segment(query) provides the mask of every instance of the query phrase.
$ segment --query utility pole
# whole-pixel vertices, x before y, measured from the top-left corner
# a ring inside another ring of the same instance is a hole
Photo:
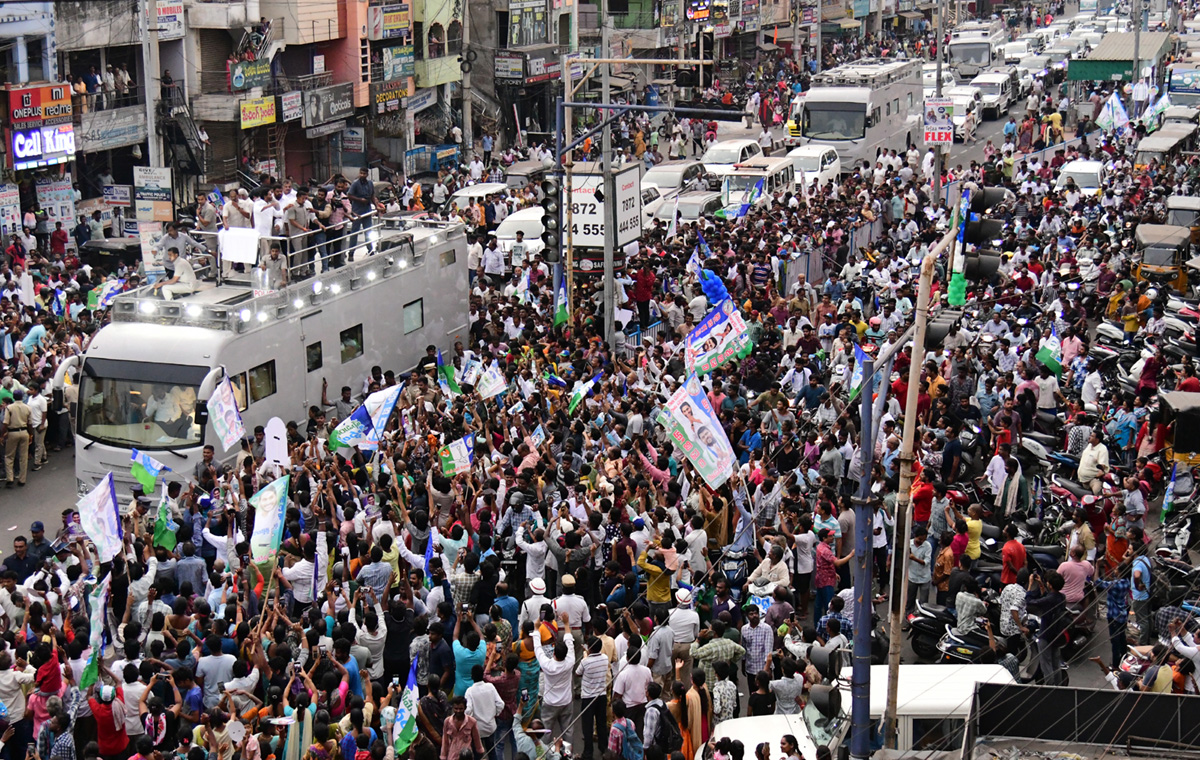
[[[462,117],[463,139],[463,163],[469,163],[473,156],[473,134],[471,72],[473,65],[468,61],[462,75],[463,113]],[[464,2],[462,6],[463,10],[462,29],[462,41],[463,61],[469,49],[470,39],[471,16],[468,4]],[[517,123],[518,135],[521,125]]]
[[[943,85],[942,81],[944,50],[943,52],[945,0],[939,0],[937,19],[936,59],[936,94],[939,99],[943,96]],[[941,181],[943,165],[942,145],[937,143],[935,153],[935,175],[933,179],[933,199],[941,201]]]
[[[854,624],[851,692],[852,698],[850,757],[854,760],[867,760],[871,754],[870,686],[872,610],[873,510],[869,502],[871,494],[872,466],[874,455],[873,397],[876,383],[873,359],[868,358],[863,363],[862,372],[860,426],[861,436],[858,456],[862,472],[854,505],[855,521],[853,584],[854,588]],[[902,555],[901,547],[897,544],[892,563],[899,563]]]
[[[816,36],[815,50],[816,52],[816,65],[814,74],[820,73],[822,66],[822,38],[823,8],[822,4],[823,0],[816,0],[815,16]]]
[[[563,275],[567,281],[567,298],[569,304],[573,294],[573,183],[573,151],[568,151],[559,158],[565,172],[562,195],[565,219],[562,231],[565,253],[565,269]],[[564,93],[564,101],[569,102],[574,99],[574,84],[571,73],[569,55],[564,52],[561,56],[561,77]],[[564,107],[560,136],[568,142],[573,134],[573,108]]]
[[[147,0],[139,5],[139,14],[143,39],[148,41],[144,49],[146,73],[144,79],[147,84],[145,95],[145,105],[147,121],[148,145],[147,157],[148,166],[155,167],[162,165],[161,139],[158,135],[156,123],[156,105],[159,101],[151,87],[150,82],[161,82],[161,72],[159,58],[159,43],[157,21],[157,14],[153,12],[156,7]]]
[[[931,289],[937,260],[957,238],[957,229],[951,229],[924,258],[921,264],[915,319],[915,334],[910,361],[908,382],[900,458],[901,464],[899,489],[897,495],[895,521],[895,544],[898,558],[905,557],[910,540],[910,524],[911,490],[913,479],[914,446],[917,425],[916,414],[918,390],[925,351],[925,345]],[[901,649],[901,631],[907,592],[907,562],[897,559],[892,562],[889,605],[889,648],[885,746],[896,747],[897,722],[898,681]]]
[[[604,314],[604,337],[611,345],[614,340],[615,281],[614,266],[615,226],[615,195],[612,168],[612,130],[608,120],[611,110],[604,113],[605,123],[602,134],[602,165],[604,201],[602,205],[605,221],[604,227],[603,290]],[[611,59],[611,23],[608,0],[600,0],[602,43],[602,54],[605,59]],[[607,107],[611,102],[611,63],[604,63],[602,71],[602,103]]]
[[[1133,6],[1136,14],[1134,36],[1133,69],[1131,76],[1129,119],[1138,119],[1140,114],[1136,113],[1136,101],[1133,95],[1141,78],[1140,51],[1140,37],[1145,16],[1145,6],[1148,0],[1133,0]]]

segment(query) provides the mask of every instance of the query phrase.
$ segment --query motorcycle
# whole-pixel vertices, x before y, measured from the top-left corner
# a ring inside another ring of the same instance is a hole
[[[957,617],[945,606],[916,601],[914,612],[909,617],[909,636],[913,650],[920,660],[928,662],[937,660],[939,656],[938,644],[945,632],[957,625]]]

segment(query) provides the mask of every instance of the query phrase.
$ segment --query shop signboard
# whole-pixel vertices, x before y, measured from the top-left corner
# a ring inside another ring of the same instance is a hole
[[[128,185],[105,185],[102,189],[104,201],[112,206],[130,207],[132,204],[132,186]]]
[[[265,87],[271,83],[271,61],[263,59],[252,61],[239,61],[228,67],[229,75],[230,91],[235,92],[244,91],[256,87]]]
[[[759,0],[743,0],[741,7],[741,12],[740,17],[742,21],[744,29],[748,31],[757,29],[760,21],[760,4]]]
[[[327,136],[344,130],[346,126],[346,120],[339,121],[330,123],[311,128],[305,130],[305,135],[307,139],[314,139],[320,137]]]
[[[402,99],[408,95],[408,79],[402,79],[378,83],[372,83],[370,89],[375,114],[381,114],[400,110]]]
[[[275,123],[276,119],[276,103],[274,95],[259,98],[243,100],[240,104],[240,125],[243,130]]]
[[[342,133],[342,148],[344,152],[357,153],[362,153],[365,149],[365,133],[363,129],[359,127],[352,127],[345,129]]]
[[[180,0],[157,0],[156,6],[157,18],[157,29],[159,41],[182,39],[184,35],[184,3]]]
[[[688,21],[706,21],[711,16],[711,0],[686,0],[685,11],[685,16]]]
[[[302,91],[292,91],[280,95],[279,111],[282,115],[282,122],[288,122],[298,120],[303,116]]]
[[[73,113],[70,84],[54,84],[9,88],[8,93],[8,121],[10,126],[18,128],[71,122]]]
[[[46,211],[48,221],[52,227],[57,221],[62,223],[65,229],[73,226],[75,215],[74,193],[70,179],[38,178],[35,184],[35,194],[40,208]]]
[[[9,154],[13,170],[30,169],[64,163],[73,160],[76,152],[74,126],[68,123],[56,126],[43,126],[26,129],[9,129]]]
[[[138,108],[119,108],[100,111],[90,111],[82,115],[76,140],[79,152],[88,153],[139,144],[147,139],[147,130],[144,110]]]
[[[373,6],[368,7],[368,39],[373,41],[404,38],[410,34],[410,13],[408,4],[391,4],[393,5]]]
[[[155,245],[161,238],[163,233],[163,224],[159,222],[150,222],[139,220],[138,227],[138,236],[140,240],[144,273],[153,282],[158,278],[164,276],[166,271],[162,252],[156,250]]]
[[[112,206],[105,202],[104,198],[95,198],[82,201],[76,205],[76,211],[77,215],[90,220],[95,211],[101,211],[101,222],[103,227],[108,228],[113,225],[114,217],[114,210]],[[136,235],[136,227],[137,221],[132,222],[135,228],[134,234]]]
[[[171,168],[133,166],[134,186],[134,200],[136,217],[141,221],[150,221],[169,222],[173,220],[173,197]]]
[[[414,47],[410,45],[383,47],[382,52],[383,81],[391,81],[414,76],[415,71],[414,56]]]
[[[544,58],[531,58],[529,61],[529,76],[525,78],[526,84],[532,84],[554,80],[561,78],[561,61],[557,60],[553,61],[548,61]]]
[[[407,99],[406,108],[411,113],[416,113],[426,109],[437,103],[437,88],[432,87],[419,90],[412,96]]]
[[[572,209],[572,244],[577,247],[589,247],[604,248],[604,227],[606,223],[606,203],[599,203],[595,197],[596,190],[602,186],[603,178],[601,174],[583,174],[576,172],[573,176],[571,197]],[[633,164],[616,175],[615,181],[618,224],[616,246],[620,247],[640,237],[642,214],[640,169]]]
[[[852,13],[854,18],[860,19],[864,18],[870,14],[872,4],[871,0],[854,0]]]
[[[494,60],[494,74],[496,79],[515,80],[524,80],[524,56],[520,53],[501,51],[497,51]]]
[[[303,92],[304,113],[303,118],[303,126],[312,127],[350,116],[354,113],[353,87],[352,83],[341,83],[317,89]]]

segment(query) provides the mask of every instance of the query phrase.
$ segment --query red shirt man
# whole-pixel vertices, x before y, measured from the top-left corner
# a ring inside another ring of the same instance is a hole
[[[911,493],[911,498],[913,506],[913,519],[915,523],[927,524],[931,516],[931,507],[934,496],[934,488],[932,483],[928,481],[930,471],[927,469],[922,471],[920,480],[915,484]]]
[[[58,256],[65,256],[67,243],[69,239],[67,231],[63,229],[61,222],[56,222],[56,228],[51,234],[50,244],[51,253]]]
[[[1002,549],[1002,559],[1001,582],[1005,584],[1017,583],[1017,573],[1026,566],[1026,550],[1022,543],[1016,538],[1017,532],[1015,525],[1009,524],[1005,530],[1008,539]]]

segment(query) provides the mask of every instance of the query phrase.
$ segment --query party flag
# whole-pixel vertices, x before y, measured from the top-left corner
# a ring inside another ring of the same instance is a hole
[[[147,454],[134,448],[131,453],[131,474],[142,486],[143,492],[149,494],[156,488],[157,480],[162,471],[171,469]]]
[[[266,485],[249,499],[249,505],[255,509],[255,524],[250,540],[251,557],[254,563],[262,563],[271,560],[279,548],[282,536],[290,475],[286,475]]]
[[[1174,463],[1172,467],[1170,482],[1166,490],[1162,506],[1162,513],[1165,515],[1171,513],[1174,507],[1174,492],[1176,477],[1177,463]]]
[[[76,505],[83,530],[96,546],[100,563],[110,562],[123,549],[123,532],[113,476],[110,471],[93,490],[79,500]]]
[[[440,448],[438,453],[444,475],[449,477],[469,471],[474,459],[474,433],[467,435]]]
[[[392,741],[397,758],[403,756],[416,739],[418,732],[417,715],[418,685],[417,681],[418,663],[415,659],[411,666],[406,685],[398,703],[396,707],[396,715],[393,727]]]
[[[555,312],[553,320],[553,327],[557,327],[568,322],[569,318],[569,309],[565,277],[560,280],[559,286],[555,300]]]
[[[573,391],[569,402],[568,415],[572,415],[578,406],[591,392],[597,382],[598,382],[602,374],[598,373],[587,381],[577,383]]]
[[[438,381],[446,396],[455,395],[461,395],[462,391],[456,379],[453,366],[444,363],[441,351],[438,349],[436,357]]]
[[[89,596],[89,610],[94,623],[90,628],[89,643],[91,654],[80,676],[79,689],[84,690],[98,682],[99,674],[99,665],[104,646],[105,621],[107,617],[104,612],[107,602],[107,596],[111,578],[110,574],[105,576],[95,587]]]
[[[169,500],[166,491],[166,486],[164,482],[153,533],[153,543],[155,547],[161,546],[168,551],[174,551],[177,544],[176,532],[179,526],[170,518]]]

